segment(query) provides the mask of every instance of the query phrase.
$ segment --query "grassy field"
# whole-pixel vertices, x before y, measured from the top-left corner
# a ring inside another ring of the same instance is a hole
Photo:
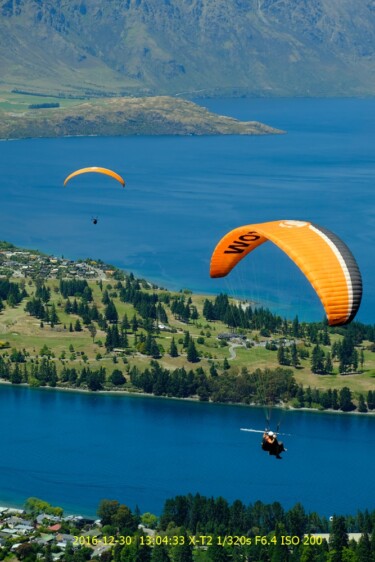
[[[51,290],[50,304],[55,305],[60,322],[52,328],[48,323],[42,327],[41,321],[24,312],[27,301],[35,297],[35,284],[28,280],[25,285],[29,296],[19,305],[13,308],[6,305],[0,316],[0,342],[7,346],[1,353],[10,353],[13,348],[28,353],[28,360],[36,358],[45,344],[53,353],[58,372],[65,366],[74,366],[79,369],[86,365],[94,369],[105,366],[108,375],[116,368],[124,372],[134,365],[142,370],[149,366],[151,357],[140,354],[134,348],[135,336],[129,328],[128,333],[129,345],[124,354],[114,351],[107,353],[105,346],[106,333],[96,326],[97,332],[93,340],[86,326],[82,331],[69,331],[69,327],[80,317],[64,312],[65,301],[59,292],[57,280],[50,280],[45,283]],[[228,327],[220,322],[207,322],[201,314],[205,297],[201,295],[191,295],[192,303],[198,309],[199,319],[193,322],[185,323],[175,318],[166,305],[170,331],[160,331],[156,338],[157,344],[165,350],[159,361],[162,366],[171,370],[181,366],[189,370],[202,366],[207,373],[213,362],[222,373],[223,362],[226,358],[230,366],[228,372],[237,375],[245,368],[250,372],[258,368],[278,368],[277,352],[268,350],[261,346],[247,347],[243,345],[230,343],[223,346],[218,339],[218,334],[228,331]],[[358,373],[346,375],[338,375],[338,364],[334,364],[336,374],[320,376],[312,373],[309,359],[302,360],[299,368],[292,368],[295,379],[305,387],[317,388],[324,390],[348,386],[355,396],[375,389],[375,354],[365,348],[363,369]],[[103,290],[107,289],[116,307],[120,321],[125,313],[130,321],[136,313],[132,305],[120,301],[113,287],[113,282],[109,281],[103,283]],[[198,363],[189,363],[182,345],[184,334],[187,329],[195,342],[200,359]],[[102,292],[97,282],[91,280],[89,284],[93,291],[93,296],[99,312],[104,313],[105,306],[102,302]],[[180,355],[173,359],[168,353],[173,336]],[[252,339],[267,340],[255,331],[249,332],[245,335]],[[369,342],[364,342],[364,348],[369,347]],[[340,338],[333,335],[332,341]]]
[[[12,92],[0,89],[0,112],[21,112],[28,111],[29,105],[49,103],[59,103],[61,107],[72,107],[83,103],[83,99],[76,99],[62,98],[51,95],[52,96],[44,96],[24,94]],[[48,112],[48,109],[43,110]]]

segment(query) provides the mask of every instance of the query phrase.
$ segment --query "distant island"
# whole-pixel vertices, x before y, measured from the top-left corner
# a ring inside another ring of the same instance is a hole
[[[192,102],[180,98],[167,96],[143,97],[100,98],[83,100],[65,98],[58,101],[49,95],[39,97],[22,92],[13,92],[0,102],[0,139],[10,139],[75,136],[117,136],[140,135],[251,135],[280,134],[285,132],[256,121],[242,121],[229,117],[218,115]]]
[[[354,322],[345,327],[329,327],[323,323],[308,323],[285,319],[262,307],[256,308],[250,303],[239,302],[223,294],[210,298],[187,291],[171,292],[98,260],[89,259],[76,261],[18,248],[7,242],[0,242],[0,378],[3,382],[89,391],[129,392],[213,402],[314,409],[344,412],[371,413],[375,408],[374,374],[375,327]]]

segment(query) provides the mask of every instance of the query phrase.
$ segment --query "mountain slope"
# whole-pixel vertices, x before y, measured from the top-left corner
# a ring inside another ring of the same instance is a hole
[[[0,54],[1,82],[8,86],[39,91],[90,94],[97,93],[176,94],[188,92],[192,95],[230,94],[271,95],[371,95],[375,93],[374,59],[375,39],[375,0],[241,0],[53,0],[0,0]]]

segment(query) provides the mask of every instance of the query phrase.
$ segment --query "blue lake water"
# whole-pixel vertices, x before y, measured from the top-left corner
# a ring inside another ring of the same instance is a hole
[[[372,442],[375,428],[375,418],[370,416],[327,414],[304,412],[274,411],[272,417],[275,424],[281,420],[281,430],[291,434],[283,438],[288,449],[281,461],[271,458],[260,449],[260,435],[240,431],[241,427],[263,429],[265,412],[260,408],[214,405],[144,397],[107,396],[40,389],[30,389],[0,385],[0,409],[3,428],[1,440],[0,475],[0,503],[23,504],[27,497],[35,496],[64,507],[66,511],[93,515],[101,498],[117,499],[132,508],[138,505],[142,511],[160,513],[166,499],[181,494],[198,492],[204,495],[222,496],[231,501],[238,498],[247,504],[260,500],[266,503],[278,501],[287,509],[299,501],[309,510],[324,515],[356,513],[357,509],[374,509],[374,495],[369,480],[375,469],[375,450],[367,445]]]
[[[324,315],[316,295],[293,264],[269,243],[263,246],[224,280],[211,280],[208,273],[211,253],[219,239],[230,229],[243,224],[281,219],[310,220],[335,232],[349,245],[363,273],[364,297],[357,319],[373,324],[375,307],[374,279],[375,267],[374,252],[375,100],[246,99],[240,100],[205,100],[200,103],[218,112],[249,120],[259,120],[287,131],[283,136],[79,138],[29,140],[0,143],[0,239],[68,258],[98,257],[170,288],[212,293],[223,290],[264,303],[286,316],[319,321]],[[259,499],[265,502],[279,501],[287,508],[299,501],[321,514],[354,513],[357,509],[374,508],[373,494],[369,495],[368,476],[374,473],[375,451],[367,445],[373,441],[375,417],[285,412],[282,428],[293,436],[286,438],[288,451],[282,462],[271,459],[260,450],[257,435],[238,431],[241,426],[264,428],[263,410],[146,398],[87,395],[0,386],[0,408],[2,424],[0,467],[0,503],[23,503],[28,496],[38,496],[72,511],[93,514],[101,498],[115,498],[134,507],[159,513],[166,498],[188,492],[242,499],[246,503]],[[63,189],[63,179],[74,169],[95,164],[115,169],[127,179],[126,188],[95,174],[76,179]],[[93,227],[90,217],[99,215],[99,224]]]
[[[217,242],[227,231],[240,225],[279,219],[310,220],[335,232],[349,245],[362,271],[364,283],[364,298],[357,319],[373,324],[375,310],[373,245],[374,239],[375,99],[241,99],[237,100],[200,100],[202,104],[217,112],[248,120],[258,120],[287,131],[285,136],[158,137],[34,139],[0,143],[0,189],[1,207],[0,238],[21,245],[72,258],[100,258],[174,289],[189,288],[195,291],[213,293],[223,291],[245,298],[251,298],[290,318],[298,314],[300,319],[319,320],[323,319],[323,310],[314,292],[291,261],[271,244],[265,244],[224,279],[212,280],[209,276],[210,256]],[[126,177],[127,187],[123,189],[113,180],[92,173],[73,180],[63,189],[63,180],[74,169],[90,165],[99,165],[115,169]],[[90,219],[99,215],[99,225],[93,226]]]

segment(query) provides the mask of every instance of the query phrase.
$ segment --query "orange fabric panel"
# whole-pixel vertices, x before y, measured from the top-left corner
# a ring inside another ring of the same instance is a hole
[[[67,186],[66,185],[70,179],[78,175],[85,173],[92,172],[104,174],[109,176],[115,179],[120,182],[123,187],[125,186],[125,182],[123,178],[118,174],[115,172],[111,170],[106,168],[93,166],[94,167],[88,167],[77,170],[69,175],[67,177],[64,181],[64,186]]]
[[[253,250],[268,240],[270,240],[288,255],[301,270],[313,286],[323,305],[330,325],[345,323],[351,312],[351,296],[350,277],[345,270],[346,265],[340,253],[331,241],[314,226],[308,222],[283,220],[265,223],[249,225],[234,229],[221,239],[212,255],[210,273],[211,277],[221,277],[227,275],[236,264]]]

